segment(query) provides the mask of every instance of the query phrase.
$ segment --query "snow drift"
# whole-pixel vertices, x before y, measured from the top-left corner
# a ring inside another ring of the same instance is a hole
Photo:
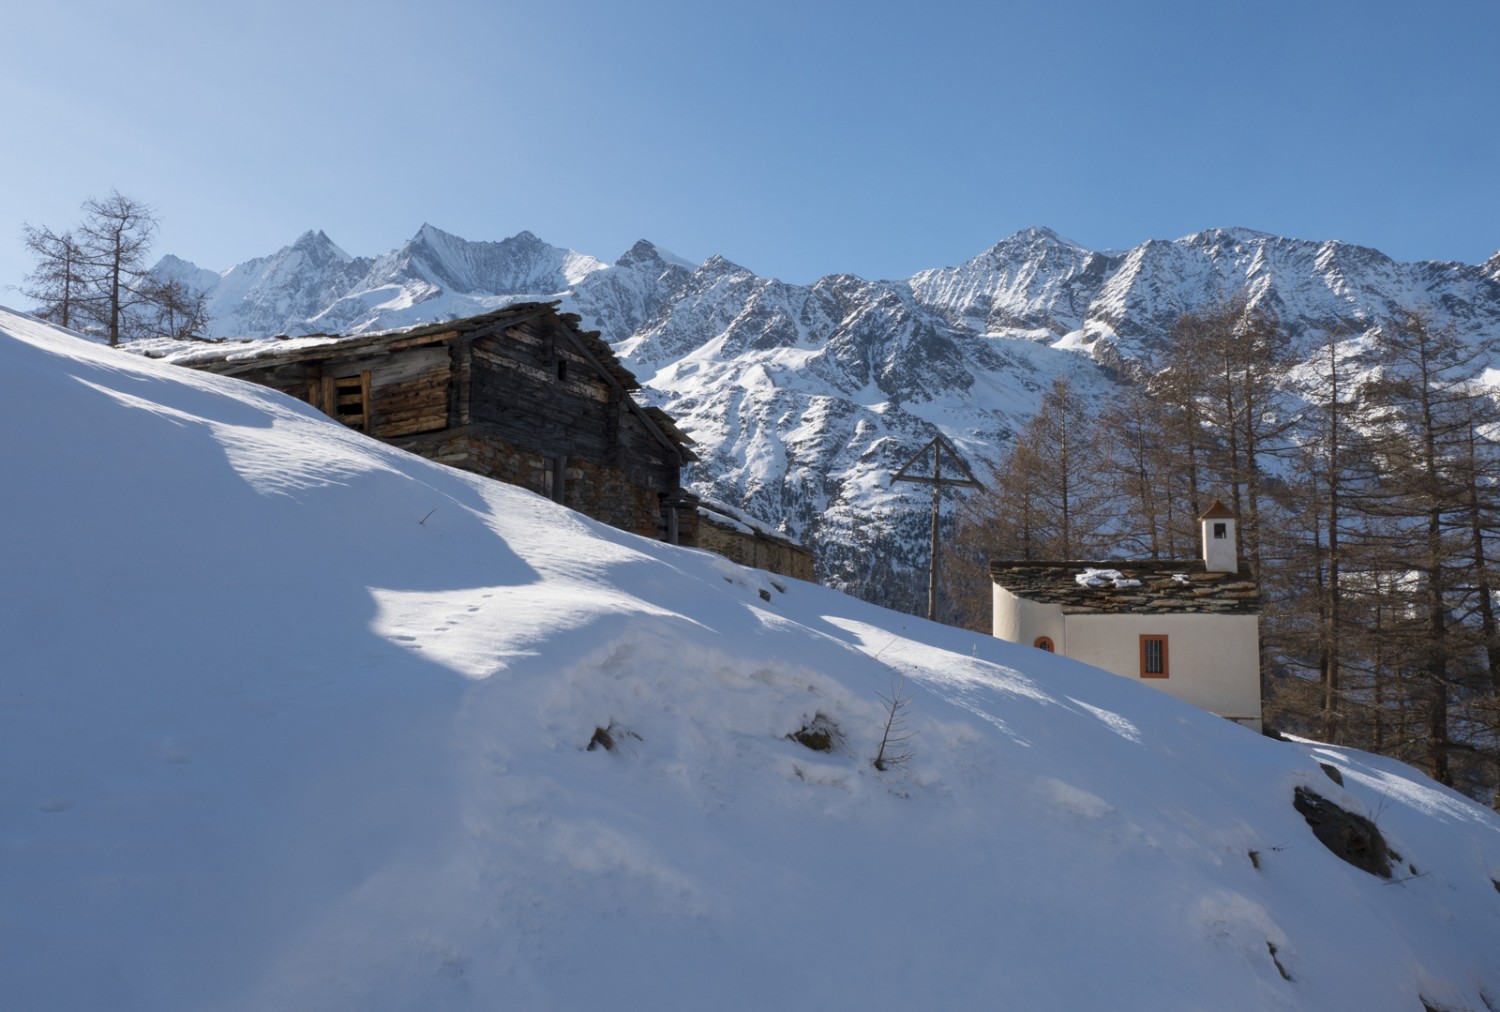
[[[0,515],[5,519],[0,593],[0,989],[5,1007],[35,1009],[954,1008],[1395,1009],[1500,1007],[1500,819],[1396,762],[1347,750],[1266,740],[1147,688],[1057,657],[883,611],[848,597],[607,529],[529,493],[437,466],[365,439],[272,391],[107,350],[14,312],[0,311]],[[1320,844],[1292,802],[1299,786],[1373,821],[1400,860],[1391,880],[1353,868]],[[871,767],[891,691],[909,693],[910,763],[882,773]],[[822,753],[788,737],[820,718],[838,731]]]

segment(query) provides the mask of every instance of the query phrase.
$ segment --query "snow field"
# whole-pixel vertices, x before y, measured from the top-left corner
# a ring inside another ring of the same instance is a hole
[[[1140,685],[1043,653],[883,611],[840,594],[610,530],[524,491],[459,474],[368,441],[269,391],[104,350],[23,316],[0,310],[0,472],[0,644],[0,988],[7,1008],[168,1009],[930,1008],[1359,1009],[1482,1008],[1500,992],[1500,819],[1395,762],[1343,749],[1266,740]],[[1350,867],[1321,846],[1290,802],[1298,785],[1374,820],[1403,861],[1390,882]],[[883,773],[870,766],[893,683],[910,693],[911,762]],[[820,713],[837,724],[845,747],[818,753],[786,737]],[[615,749],[587,749],[598,728],[612,728]]]

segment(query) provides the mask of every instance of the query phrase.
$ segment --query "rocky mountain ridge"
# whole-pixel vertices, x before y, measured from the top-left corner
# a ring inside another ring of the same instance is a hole
[[[207,293],[214,336],[365,332],[465,316],[524,299],[558,299],[606,338],[647,387],[647,394],[697,439],[702,459],[687,477],[696,491],[746,510],[816,548],[824,581],[881,603],[914,610],[925,599],[926,489],[890,485],[889,475],[938,431],[949,437],[976,466],[996,458],[1057,376],[1067,375],[1092,397],[1108,398],[1126,362],[1150,368],[1162,351],[1173,319],[1239,292],[1275,311],[1293,338],[1308,348],[1335,330],[1360,331],[1407,308],[1471,337],[1500,336],[1500,253],[1482,265],[1397,262],[1376,250],[1335,241],[1313,242],[1243,229],[1213,229],[1170,241],[1151,240],[1124,252],[1095,252],[1043,228],[1024,229],[958,266],[930,269],[903,280],[869,280],[841,273],[798,286],[758,275],[718,255],[694,265],[642,239],[611,263],[545,243],[527,231],[499,242],[471,242],[427,225],[398,249],[376,258],[350,257],[321,232],[309,232],[278,252],[215,275],[172,257],[157,269]]]

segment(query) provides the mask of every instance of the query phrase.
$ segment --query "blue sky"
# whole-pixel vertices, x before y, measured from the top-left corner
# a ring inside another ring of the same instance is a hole
[[[19,241],[23,222],[67,228],[84,198],[117,189],[156,207],[162,226],[156,247],[217,270],[275,249],[318,227],[353,254],[393,249],[425,222],[478,241],[527,231],[609,261],[643,236],[694,261],[717,253],[763,274],[801,283],[840,270],[880,279],[965,260],[1020,228],[1041,224],[1099,250],[1226,225],[1375,246],[1396,258],[1482,261],[1500,248],[1500,4],[1497,0],[1217,2],[745,2],[574,0],[336,4],[313,0],[224,4],[26,0],[11,13],[0,77],[5,153],[0,160],[0,304],[24,302],[12,288],[30,266]]]

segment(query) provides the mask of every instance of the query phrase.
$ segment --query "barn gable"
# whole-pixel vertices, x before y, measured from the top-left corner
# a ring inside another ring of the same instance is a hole
[[[681,487],[680,466],[695,459],[688,439],[662,411],[640,405],[632,395],[640,385],[596,333],[580,330],[576,315],[558,313],[555,303],[523,303],[473,317],[384,334],[345,336],[321,335],[215,346],[173,358],[180,364],[250,380],[296,396],[355,429],[432,459],[531,489],[611,525],[649,537],[685,544],[696,544],[696,498]]]

